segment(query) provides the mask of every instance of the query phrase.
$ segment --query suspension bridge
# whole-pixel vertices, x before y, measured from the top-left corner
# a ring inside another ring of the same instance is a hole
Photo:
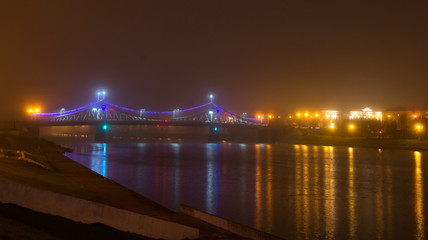
[[[134,109],[122,106],[109,102],[105,97],[105,93],[98,92],[98,99],[86,105],[70,110],[66,110],[63,108],[57,112],[46,113],[40,112],[32,112],[30,115],[34,126],[38,127],[61,126],[79,126],[88,125],[97,126],[96,137],[99,141],[105,139],[109,126],[120,125],[130,126],[135,125],[174,126],[197,127],[209,127],[209,134],[208,139],[214,141],[220,139],[221,135],[220,129],[229,129],[233,128],[238,129],[257,129],[265,127],[267,124],[261,121],[262,119],[248,117],[244,114],[239,115],[231,112],[213,102],[213,96],[210,94],[210,102],[184,109],[175,109],[171,111],[151,111],[144,109]]]
[[[98,122],[102,122],[116,124],[136,124],[151,125],[155,124],[174,125],[199,125],[208,126],[212,125],[235,126],[261,126],[266,125],[259,119],[253,118],[249,118],[244,114],[238,115],[228,111],[214,103],[211,98],[210,102],[197,106],[185,109],[175,109],[171,111],[149,111],[142,109],[137,110],[122,106],[109,102],[103,97],[84,106],[66,111],[63,107],[60,111],[52,113],[43,113],[35,112],[31,113],[31,119],[43,122],[43,125],[68,125],[66,124],[79,125],[83,124],[86,125],[95,124]]]

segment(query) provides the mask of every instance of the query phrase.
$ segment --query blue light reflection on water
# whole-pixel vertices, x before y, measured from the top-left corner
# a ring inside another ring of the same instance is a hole
[[[107,162],[106,164],[107,158],[107,144],[105,143],[98,143],[94,144],[91,152],[90,165],[90,169],[100,174],[105,177],[109,177],[107,175]]]
[[[338,147],[276,144],[195,144],[143,143],[127,144],[86,143],[82,144],[68,144],[75,152],[66,154],[81,164],[174,210],[178,210],[178,205],[183,204],[290,239],[327,239],[331,238],[390,239],[423,239],[426,235],[426,213],[427,205],[425,175],[428,165],[426,152],[401,151]]]

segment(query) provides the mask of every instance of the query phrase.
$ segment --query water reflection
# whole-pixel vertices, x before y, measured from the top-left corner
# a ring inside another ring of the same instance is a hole
[[[222,217],[289,239],[424,239],[426,230],[425,217],[426,198],[424,196],[424,170],[427,166],[423,162],[424,152],[400,151],[339,147],[275,144],[195,144],[145,143],[121,145],[117,144],[94,143],[69,145],[75,152],[67,154],[82,164],[174,210],[178,210],[178,204],[185,204]]]
[[[261,156],[261,149],[262,145],[260,144],[256,144],[255,147],[255,156],[256,160],[255,165],[256,163],[255,174],[255,204],[255,224],[254,224],[257,229],[261,229],[262,218],[261,197]]]
[[[206,178],[206,208],[208,212],[213,213],[217,211],[218,189],[218,166],[219,162],[215,160],[217,160],[217,155],[216,151],[217,147],[217,144],[206,144],[207,153],[206,151],[207,164],[206,171],[207,171]]]
[[[421,166],[421,153],[417,151],[414,152],[415,162],[415,213],[416,231],[416,235],[417,239],[424,239],[424,225],[425,219],[424,215],[423,202],[424,198],[423,191],[423,174]]]
[[[349,215],[349,235],[353,240],[356,236],[356,232],[355,211],[355,196],[354,175],[354,157],[353,148],[349,146],[348,150],[349,154],[348,160],[349,160],[348,181],[349,185],[348,186],[348,195]]]
[[[273,182],[273,171],[272,164],[273,158],[272,151],[272,147],[269,143],[266,147],[267,147],[266,155],[267,161],[267,187],[266,185],[267,191],[267,198],[266,202],[267,214],[267,228],[269,232],[271,232],[273,227],[273,201],[272,203],[273,196],[273,192],[272,188]]]
[[[384,226],[384,194],[385,185],[389,181],[385,181],[384,170],[385,170],[382,165],[383,164],[378,164],[376,170],[376,175],[377,177],[375,183],[376,190],[375,197],[375,207],[376,223],[376,227],[378,230],[377,238],[380,239],[384,239],[386,234],[384,231],[385,227]],[[378,153],[379,161],[383,162],[382,161],[383,159],[382,157],[382,153],[381,149],[378,149]]]
[[[335,191],[336,193],[335,184],[336,186],[335,179],[335,164],[333,147],[329,146],[323,146],[324,154],[324,162],[325,160],[324,169],[324,201],[325,207],[324,211],[325,217],[324,221],[325,223],[325,234],[329,237],[334,236],[336,227],[335,224],[336,220],[335,201],[336,196]]]
[[[107,158],[107,144],[105,143],[97,143],[99,144],[94,144],[92,151],[91,164],[90,169],[100,174],[105,177],[107,176],[107,166],[106,162]]]

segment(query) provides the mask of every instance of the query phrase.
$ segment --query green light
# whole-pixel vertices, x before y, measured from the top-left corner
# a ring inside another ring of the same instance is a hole
[[[108,130],[108,125],[106,124],[105,123],[102,127],[103,130]]]
[[[214,131],[217,132],[218,131],[218,127],[214,127]]]

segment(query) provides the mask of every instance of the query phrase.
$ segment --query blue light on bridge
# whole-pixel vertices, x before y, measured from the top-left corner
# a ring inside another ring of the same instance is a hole
[[[163,121],[167,119],[169,123],[170,117],[166,115],[171,113],[172,119],[185,121],[192,117],[198,119],[203,119],[208,122],[219,121],[230,123],[231,122],[230,117],[241,120],[240,124],[252,124],[261,125],[260,119],[254,118],[249,118],[245,115],[239,116],[226,111],[213,102],[214,95],[210,94],[210,102],[194,107],[183,109],[175,109],[172,111],[161,111],[157,112],[153,111],[144,111],[144,118],[141,110],[137,110],[117,105],[106,101],[105,99],[107,92],[103,90],[97,92],[98,99],[95,101],[80,107],[66,111],[62,108],[59,112],[49,113],[32,113],[32,116],[37,117],[38,120],[48,120],[69,121],[75,118],[79,119],[81,118],[85,119],[89,111],[90,119],[100,120],[110,118],[115,118],[115,120],[122,120],[122,118],[137,120],[142,120],[153,119]],[[227,114],[229,118],[217,117],[221,114]],[[118,113],[106,114],[105,111],[113,112],[113,111]],[[108,127],[103,128],[101,124],[101,130],[107,130]],[[160,115],[152,117],[148,115]],[[188,116],[183,114],[188,112]],[[200,108],[200,112],[196,111]],[[207,109],[208,105],[211,108]]]

